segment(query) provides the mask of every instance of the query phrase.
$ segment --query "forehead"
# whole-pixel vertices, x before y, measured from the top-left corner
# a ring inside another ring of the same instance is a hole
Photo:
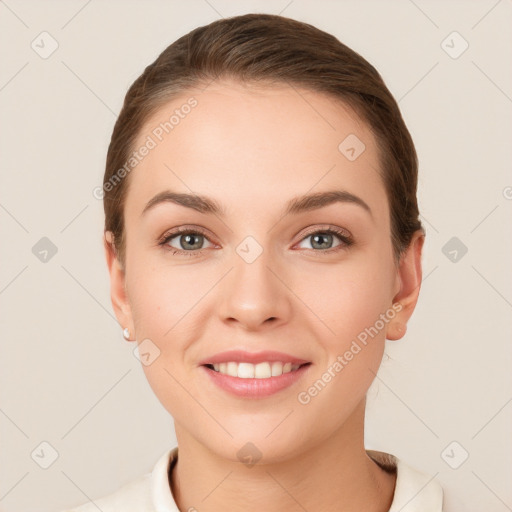
[[[327,95],[290,85],[256,85],[224,80],[214,82],[204,89],[191,89],[170,101],[149,118],[139,133],[135,149],[147,145],[152,147],[129,175],[130,185],[126,204],[131,212],[142,212],[146,203],[156,194],[166,189],[187,193],[204,193],[235,209],[247,211],[251,205],[261,210],[262,205],[282,204],[292,197],[337,188],[342,188],[365,198],[366,202],[372,203],[377,215],[387,213],[387,200],[379,169],[378,151],[372,131],[349,106]]]

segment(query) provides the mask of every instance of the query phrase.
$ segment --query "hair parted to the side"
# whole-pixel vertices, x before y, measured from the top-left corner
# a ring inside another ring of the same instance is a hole
[[[216,21],[208,25],[196,28],[167,47],[131,86],[126,95],[122,109],[114,127],[107,155],[104,182],[105,231],[112,231],[114,249],[121,265],[125,269],[126,237],[123,213],[130,179],[128,175],[113,187],[105,187],[127,162],[134,150],[134,144],[144,124],[161,107],[177,96],[194,87],[204,86],[216,78],[228,78],[250,83],[289,84],[328,94],[352,108],[368,125],[374,134],[379,148],[381,172],[390,206],[391,238],[397,261],[417,230],[423,230],[420,220],[416,194],[418,166],[417,156],[413,142],[396,102],[376,69],[362,57],[333,36],[311,25],[281,16],[268,14],[247,14]]]

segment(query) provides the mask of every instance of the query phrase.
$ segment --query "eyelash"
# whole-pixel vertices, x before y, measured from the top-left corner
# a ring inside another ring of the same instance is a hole
[[[196,228],[193,229],[185,227],[180,227],[170,233],[166,233],[163,238],[158,243],[158,245],[163,247],[164,250],[172,252],[173,255],[179,254],[193,257],[198,256],[207,249],[203,249],[188,251],[181,250],[176,248],[166,247],[167,242],[180,235],[188,234],[204,236],[207,240],[211,242],[208,237],[207,234],[200,229]],[[354,241],[350,235],[344,230],[330,227],[325,229],[317,229],[304,235],[300,242],[316,234],[331,234],[337,236],[342,243],[339,245],[330,249],[322,250],[308,249],[315,252],[331,254],[340,250],[346,249],[354,244]]]

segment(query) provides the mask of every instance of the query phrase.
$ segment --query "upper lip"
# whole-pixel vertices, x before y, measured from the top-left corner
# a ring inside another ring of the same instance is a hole
[[[199,365],[216,364],[226,362],[246,362],[256,364],[263,362],[281,362],[285,363],[290,362],[293,364],[304,364],[310,362],[308,361],[285,353],[274,351],[270,351],[250,352],[238,350],[231,350],[218,353],[199,362]]]

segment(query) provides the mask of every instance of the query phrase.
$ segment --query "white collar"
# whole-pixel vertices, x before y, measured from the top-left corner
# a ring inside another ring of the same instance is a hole
[[[411,467],[404,462],[393,455],[383,452],[371,450],[367,450],[368,455],[378,464],[386,470],[395,470],[397,475],[393,500],[389,512],[442,512],[443,498],[443,490],[437,481],[432,477]]]

